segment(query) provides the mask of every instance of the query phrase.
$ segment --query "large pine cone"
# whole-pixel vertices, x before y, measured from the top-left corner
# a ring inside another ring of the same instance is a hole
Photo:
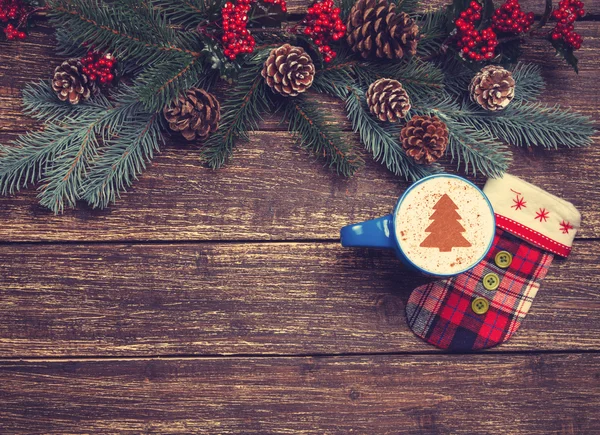
[[[383,78],[371,83],[365,96],[370,110],[372,114],[382,121],[396,122],[400,118],[404,118],[407,114],[411,107],[409,96],[399,81],[391,79]]]
[[[400,135],[402,146],[406,151],[406,154],[410,156],[419,164],[431,164],[443,156],[447,146],[449,133],[446,125],[437,116],[414,116],[401,131]]]
[[[418,27],[412,19],[405,12],[395,12],[396,5],[385,0],[358,0],[351,9],[347,24],[347,42],[353,51],[359,53],[364,58],[371,56],[389,59],[400,59],[408,54],[412,55],[416,54],[419,31]]]
[[[312,84],[315,72],[315,68],[312,60],[308,53],[302,48],[285,44],[272,50],[265,62],[261,73],[272,90],[284,96],[296,96],[300,93],[305,92]]]
[[[163,111],[165,117],[169,124],[170,129],[176,132],[180,132],[185,139],[192,141],[196,139],[205,140],[212,133],[218,129],[220,118],[220,105],[217,99],[211,94],[202,89],[196,88],[192,88],[172,102],[169,106],[165,107]]]
[[[501,67],[493,65],[490,65],[483,68],[475,75],[470,84],[469,89],[471,99],[485,109],[491,111],[502,110],[513,100],[515,92],[515,82],[511,72]]]
[[[86,74],[83,73],[83,66],[78,59],[75,58],[65,61],[55,69],[52,84],[52,88],[61,101],[68,101],[72,104],[77,104],[82,100],[88,100],[96,91],[96,87],[95,82],[91,81]]]

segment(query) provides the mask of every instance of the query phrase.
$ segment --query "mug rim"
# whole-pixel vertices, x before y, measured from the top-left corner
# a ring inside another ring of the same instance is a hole
[[[394,236],[396,247],[401,253],[404,260],[408,262],[410,266],[421,272],[426,274],[444,278],[458,275],[472,269],[486,257],[492,247],[495,237],[496,222],[495,213],[491,204],[486,194],[480,188],[470,181],[464,178],[454,174],[449,174],[442,173],[438,174],[433,174],[423,178],[413,183],[399,198],[394,208],[392,217]],[[402,248],[396,236],[396,219],[397,213],[401,204],[407,195],[415,188],[422,183],[437,177],[454,178],[463,181],[475,188],[482,196],[487,204],[492,215],[492,219],[493,231],[488,246],[479,259],[470,266],[459,271],[447,274],[434,273],[416,265],[406,254]]]

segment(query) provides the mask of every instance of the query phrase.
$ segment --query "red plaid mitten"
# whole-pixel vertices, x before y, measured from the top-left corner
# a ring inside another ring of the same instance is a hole
[[[496,218],[496,234],[492,247],[484,260],[469,271],[445,280],[437,281],[417,288],[412,292],[406,308],[407,322],[414,333],[426,341],[440,348],[456,351],[475,350],[492,347],[507,340],[516,332],[527,313],[555,254],[567,258],[580,223],[580,215],[573,205],[516,177],[506,174],[502,179],[489,179],[484,189],[493,207]]]

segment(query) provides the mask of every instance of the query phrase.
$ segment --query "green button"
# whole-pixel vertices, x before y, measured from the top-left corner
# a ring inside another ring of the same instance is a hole
[[[476,297],[472,302],[471,306],[473,311],[477,314],[485,314],[489,309],[489,303],[487,299],[480,297]]]
[[[511,265],[512,261],[513,258],[511,254],[505,251],[501,251],[496,254],[495,258],[495,262],[498,267],[503,268],[507,268]]]
[[[483,284],[484,288],[490,291],[494,291],[495,290],[499,287],[500,283],[500,279],[498,275],[494,273],[487,273],[483,278]]]

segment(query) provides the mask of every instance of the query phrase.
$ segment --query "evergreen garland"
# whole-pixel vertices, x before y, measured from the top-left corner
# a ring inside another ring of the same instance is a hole
[[[164,142],[168,130],[162,110],[191,87],[210,89],[222,79],[220,128],[202,144],[201,157],[210,168],[218,169],[228,162],[237,144],[248,140],[248,132],[257,129],[264,114],[277,113],[286,121],[298,144],[342,176],[352,176],[364,163],[361,152],[355,150],[333,118],[319,108],[314,92],[331,95],[343,103],[353,131],[357,133],[367,152],[397,176],[413,181],[442,170],[440,164],[420,165],[405,153],[398,135],[403,123],[380,122],[371,115],[364,95],[370,84],[383,77],[400,81],[413,103],[406,120],[416,115],[436,115],[449,129],[448,158],[466,173],[499,176],[510,166],[510,146],[575,147],[590,145],[595,132],[590,118],[566,109],[535,102],[545,87],[539,66],[521,63],[508,65],[516,84],[513,102],[500,112],[489,112],[470,101],[466,91],[477,69],[455,56],[447,47],[455,15],[462,10],[462,0],[456,0],[451,8],[417,13],[417,0],[404,0],[397,7],[415,19],[421,33],[416,56],[395,61],[366,60],[350,52],[341,42],[335,62],[323,63],[314,41],[292,27],[278,28],[282,13],[267,5],[257,5],[250,15],[250,28],[258,44],[253,53],[232,60],[226,56],[219,38],[219,21],[223,0],[47,0],[50,21],[57,29],[58,51],[65,56],[83,57],[90,48],[111,53],[118,61],[119,84],[76,106],[59,100],[47,82],[29,84],[23,91],[24,112],[46,124],[43,130],[25,134],[9,145],[0,145],[0,194],[9,195],[38,182],[39,202],[57,214],[83,200],[93,208],[106,208],[131,186]],[[310,55],[317,69],[310,92],[287,98],[271,91],[260,72],[271,50],[286,42],[303,47]],[[340,0],[341,18],[347,17],[355,0]],[[494,5],[486,1],[486,15]]]

